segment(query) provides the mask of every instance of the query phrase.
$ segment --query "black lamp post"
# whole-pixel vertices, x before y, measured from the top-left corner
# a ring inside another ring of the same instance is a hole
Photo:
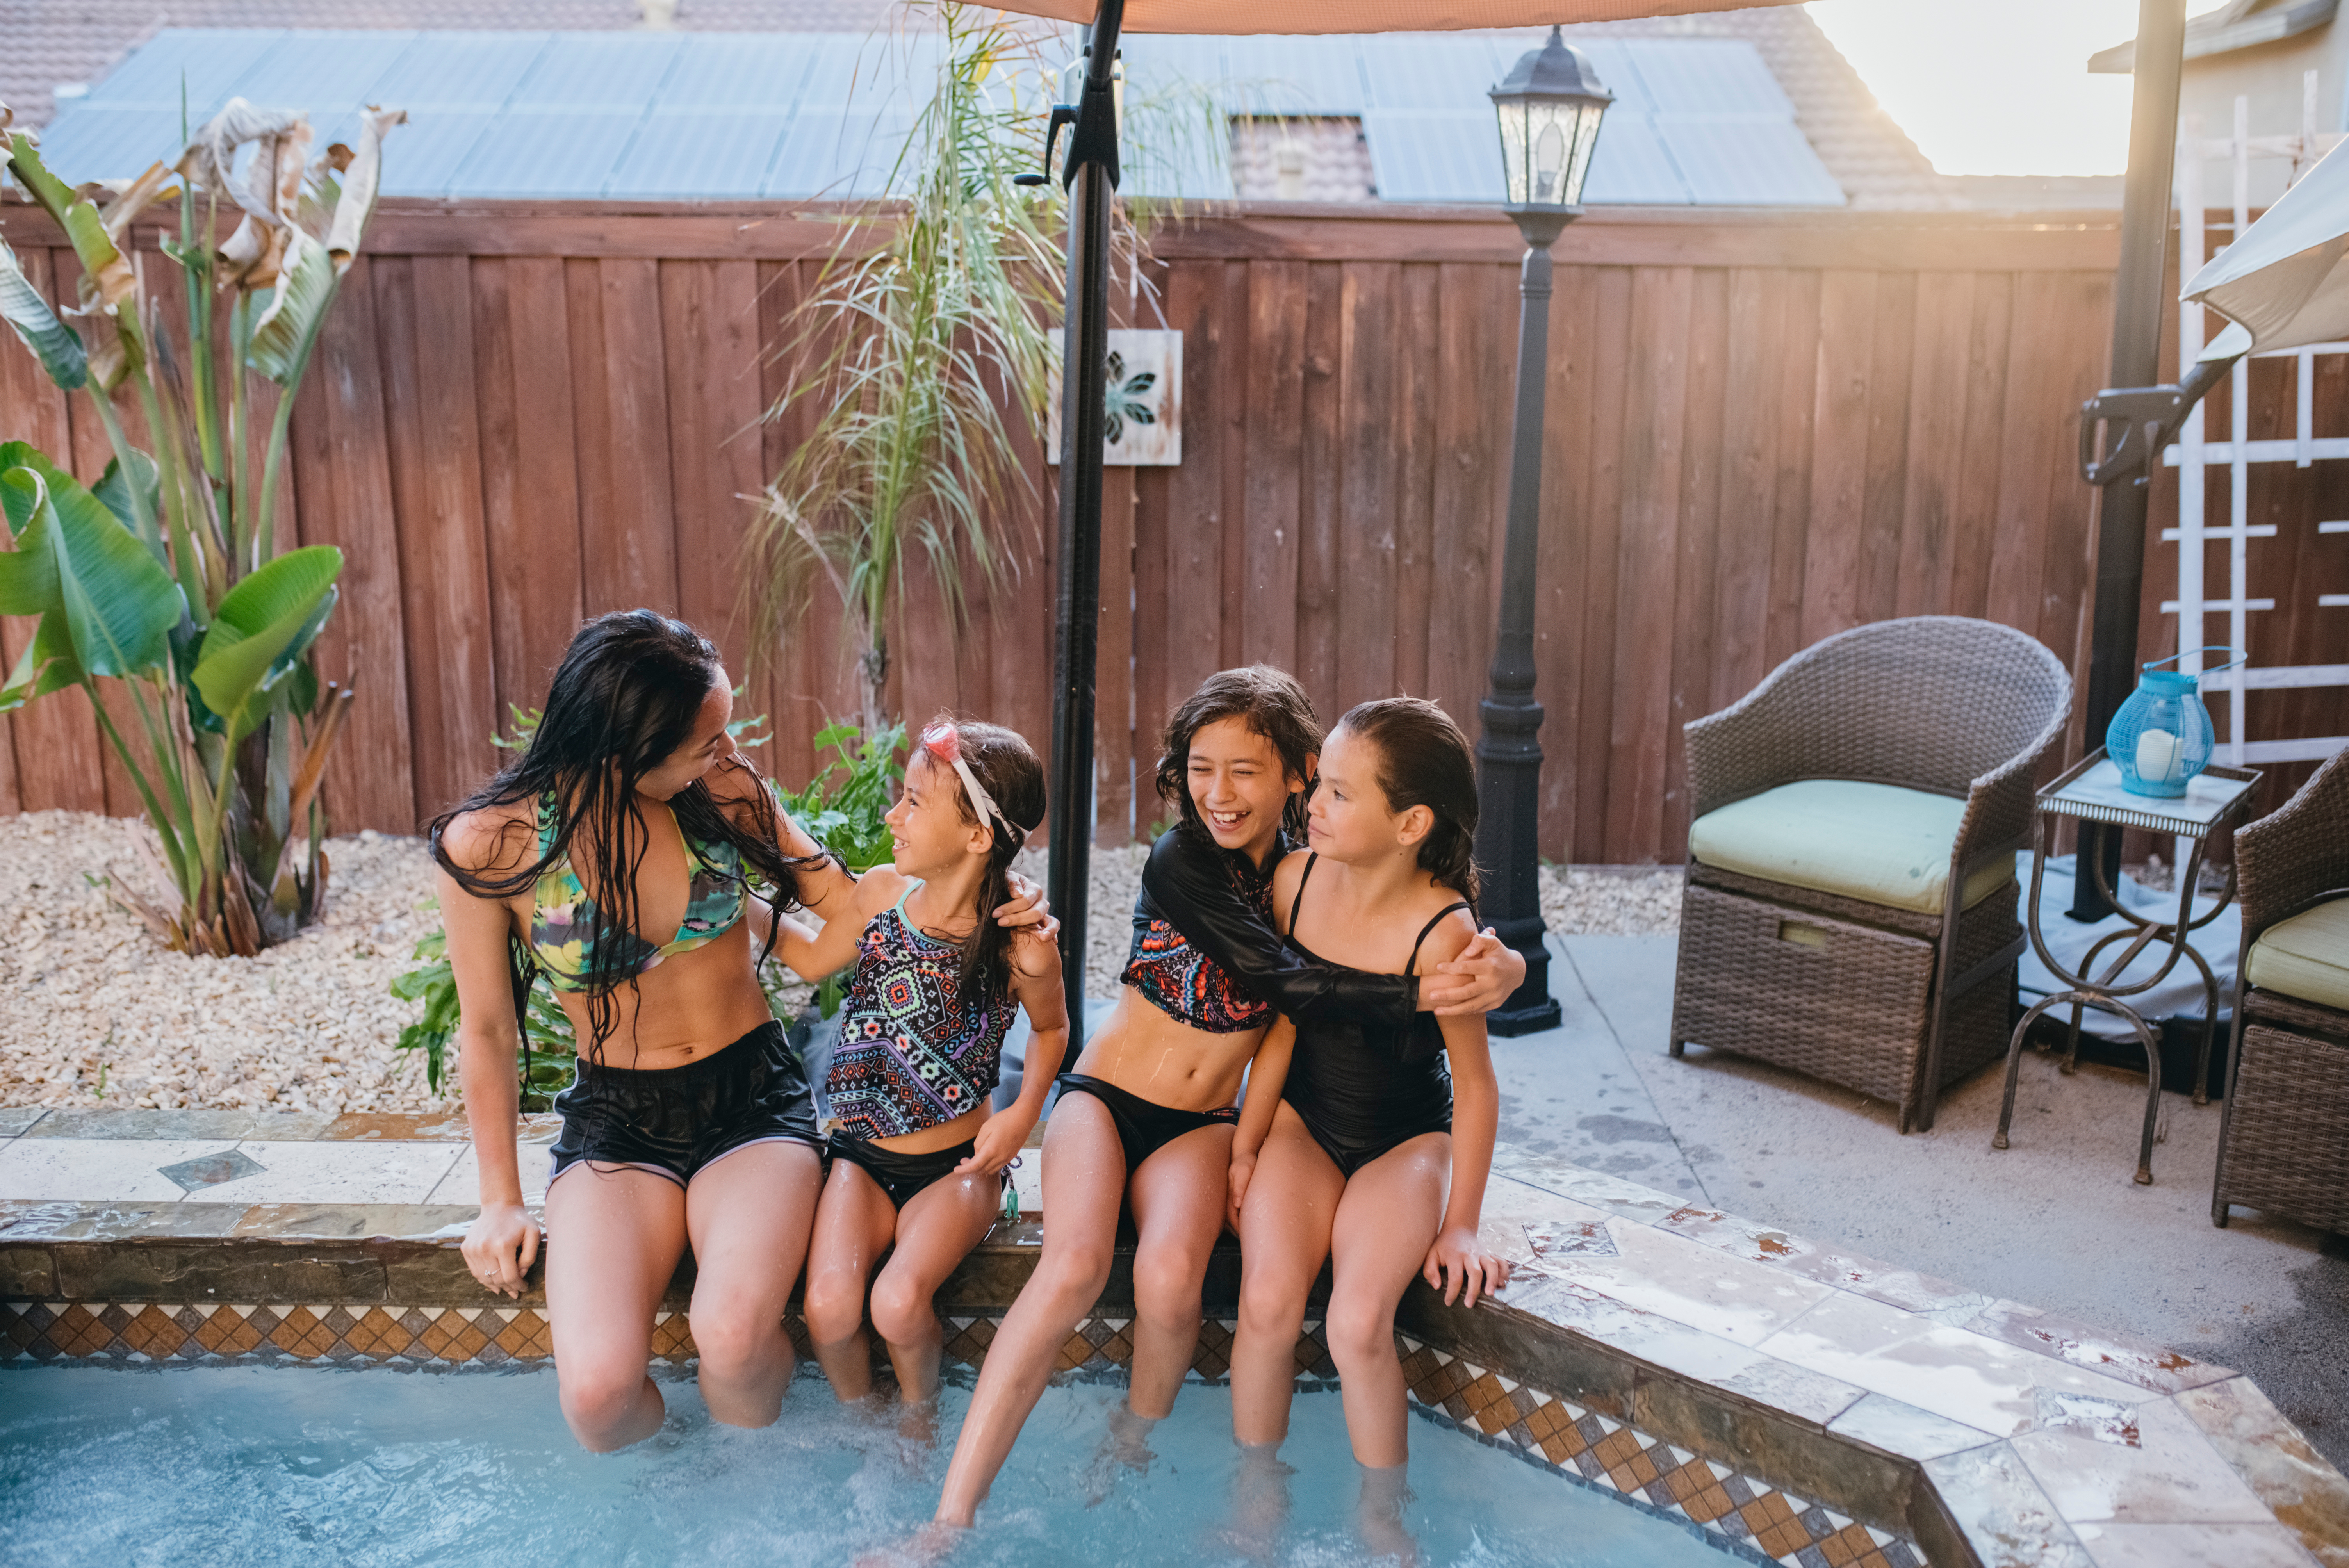
[[[1544,46],[1525,55],[1490,95],[1496,108],[1506,185],[1506,207],[1528,246],[1521,268],[1521,313],[1499,623],[1478,747],[1481,810],[1475,853],[1485,884],[1484,913],[1500,938],[1525,956],[1527,976],[1518,991],[1486,1019],[1491,1032],[1512,1037],[1557,1026],[1561,1014],[1549,992],[1537,871],[1541,705],[1534,699],[1533,628],[1552,243],[1580,211],[1579,201],[1605,109],[1613,98],[1586,58],[1554,27]]]

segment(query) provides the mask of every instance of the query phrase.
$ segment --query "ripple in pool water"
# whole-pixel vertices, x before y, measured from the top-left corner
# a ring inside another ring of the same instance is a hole
[[[926,1520],[968,1398],[968,1379],[945,1390],[938,1449],[914,1449],[888,1425],[837,1406],[820,1379],[802,1375],[774,1428],[747,1432],[713,1424],[690,1381],[664,1384],[671,1417],[658,1437],[618,1456],[593,1457],[574,1446],[559,1418],[552,1370],[411,1373],[257,1367],[136,1369],[43,1367],[0,1373],[0,1560],[14,1565],[537,1564],[602,1565],[847,1563]],[[1228,1391],[1193,1384],[1149,1439],[1154,1458],[1141,1471],[1100,1461],[1107,1417],[1123,1387],[1081,1382],[1048,1389],[955,1565],[990,1568],[1357,1564],[1373,1558],[1355,1522],[1360,1485],[1334,1390],[1299,1393],[1282,1474],[1247,1470],[1230,1439]],[[1441,1428],[1414,1421],[1405,1526],[1423,1563],[1492,1568],[1570,1563],[1579,1568],[1711,1568],[1727,1559],[1690,1532]]]

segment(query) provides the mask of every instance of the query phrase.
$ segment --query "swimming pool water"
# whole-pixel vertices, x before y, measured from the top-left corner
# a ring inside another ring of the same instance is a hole
[[[936,1449],[900,1439],[894,1423],[839,1407],[820,1378],[802,1373],[774,1428],[749,1432],[713,1424],[690,1380],[664,1383],[670,1418],[657,1438],[615,1457],[579,1450],[561,1422],[551,1368],[440,1373],[279,1367],[130,1368],[38,1367],[0,1372],[0,1561],[13,1565],[541,1564],[648,1568],[657,1564],[845,1564],[926,1520],[968,1395],[968,1375],[945,1391]],[[1281,1474],[1247,1466],[1230,1440],[1228,1390],[1193,1384],[1148,1440],[1154,1456],[1141,1471],[1096,1459],[1123,1385],[1104,1382],[1049,1388],[969,1539],[950,1558],[958,1568],[1217,1568],[1223,1564],[1331,1568],[1371,1560],[1355,1522],[1360,1487],[1335,1391],[1299,1392]],[[1429,1423],[1414,1421],[1404,1524],[1423,1563],[1474,1568],[1716,1568],[1729,1559],[1682,1527]]]

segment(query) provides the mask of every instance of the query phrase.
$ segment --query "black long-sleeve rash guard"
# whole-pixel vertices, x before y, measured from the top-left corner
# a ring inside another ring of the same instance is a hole
[[[1262,871],[1177,825],[1158,838],[1144,866],[1137,913],[1165,921],[1245,990],[1298,1022],[1356,1022],[1409,1027],[1418,1002],[1418,977],[1369,973],[1309,959],[1286,944],[1266,918],[1251,906],[1233,873],[1234,866],[1252,883],[1267,882],[1288,846],[1285,838]]]

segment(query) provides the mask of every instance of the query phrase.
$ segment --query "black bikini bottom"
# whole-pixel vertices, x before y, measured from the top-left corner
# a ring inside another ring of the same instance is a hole
[[[925,1188],[953,1173],[957,1166],[974,1152],[975,1140],[936,1151],[907,1154],[885,1149],[869,1140],[836,1130],[829,1137],[828,1150],[832,1158],[847,1161],[864,1171],[900,1210]]]
[[[1062,1093],[1083,1092],[1099,1099],[1111,1113],[1124,1156],[1128,1178],[1153,1154],[1175,1139],[1206,1126],[1237,1126],[1240,1114],[1236,1107],[1225,1107],[1205,1112],[1178,1109],[1148,1101],[1105,1081],[1078,1073],[1062,1073],[1056,1080]]]
[[[564,1119],[551,1152],[551,1181],[579,1162],[647,1170],[686,1187],[697,1173],[724,1156],[756,1143],[781,1140],[802,1141],[821,1150],[812,1099],[801,1062],[786,1042],[781,1025],[770,1021],[707,1057],[674,1068],[634,1069],[601,1067],[582,1059],[574,1086],[556,1097],[554,1108]]]

